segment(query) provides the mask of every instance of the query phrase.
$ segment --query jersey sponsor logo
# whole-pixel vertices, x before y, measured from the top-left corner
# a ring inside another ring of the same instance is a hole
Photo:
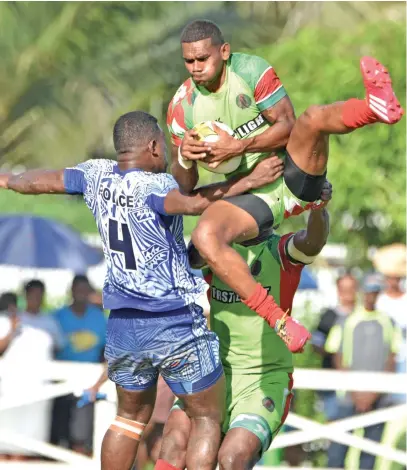
[[[100,195],[106,202],[110,202],[117,205],[121,207],[125,207],[132,208],[134,207],[134,195],[127,195],[120,193],[118,194],[114,189],[113,191],[106,187],[100,189]]]
[[[239,108],[244,109],[248,108],[251,104],[251,99],[248,95],[244,94],[238,94],[236,98],[236,103]]]
[[[234,133],[240,136],[241,137],[246,137],[254,131],[264,125],[266,122],[264,118],[260,112],[257,117],[255,119],[251,120],[248,121],[234,130]]]
[[[218,302],[228,304],[241,302],[241,299],[239,295],[234,292],[219,289],[213,286],[211,288],[211,299],[218,301]],[[265,288],[269,294],[271,288],[271,286]]]

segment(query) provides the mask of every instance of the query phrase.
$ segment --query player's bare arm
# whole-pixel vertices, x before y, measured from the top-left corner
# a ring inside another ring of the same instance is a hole
[[[199,175],[196,162],[191,161],[188,169],[186,163],[182,167],[179,162],[179,158],[180,151],[183,156],[185,151],[187,156],[189,151],[182,150],[182,143],[181,148],[173,144],[171,150],[171,173],[174,177],[178,184],[181,190],[185,193],[189,193],[195,188],[197,184],[199,179]],[[196,131],[188,131],[185,137],[187,141],[193,140],[192,141],[202,145],[202,142],[195,141],[192,136],[189,138],[189,132],[193,133]]]
[[[262,112],[263,117],[270,123],[273,125],[263,133],[259,135],[241,141],[244,146],[243,153],[248,152],[258,152],[273,151],[286,146],[290,134],[295,122],[295,112],[289,97],[285,96],[274,106]]]
[[[22,194],[65,194],[66,192],[64,185],[64,170],[31,170],[15,175],[10,174],[0,176],[0,187],[7,189],[9,189]]]
[[[285,146],[295,122],[295,113],[291,102],[288,96],[284,96],[276,105],[262,112],[263,116],[272,126],[261,134],[244,139],[238,140],[230,136],[227,132],[218,130],[217,131],[220,137],[218,141],[214,143],[204,143],[204,146],[209,154],[205,161],[209,163],[220,162],[245,153],[264,152],[272,152]]]
[[[169,214],[199,215],[213,202],[222,198],[240,195],[252,189],[258,188],[271,183],[278,179],[282,175],[283,169],[283,163],[278,157],[274,156],[261,161],[250,174],[246,176],[232,178],[227,181],[206,186],[200,188],[187,195],[182,194],[179,190],[172,190],[166,197],[164,203],[164,209]]]

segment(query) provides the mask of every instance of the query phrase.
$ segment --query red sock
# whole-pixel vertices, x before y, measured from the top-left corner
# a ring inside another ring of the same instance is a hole
[[[255,290],[251,296],[247,299],[241,301],[251,309],[255,311],[258,315],[265,319],[270,326],[274,328],[277,320],[281,318],[285,314],[282,310],[276,303],[273,297],[268,294],[266,289],[261,286],[261,284],[257,284]]]
[[[156,462],[154,469],[155,470],[182,470],[168,463],[164,460],[160,459],[159,458]]]
[[[357,98],[353,98],[348,100],[343,104],[342,115],[342,120],[346,127],[354,129],[362,127],[369,124],[377,122],[378,120],[377,116],[371,111],[367,104],[365,100],[355,99]]]

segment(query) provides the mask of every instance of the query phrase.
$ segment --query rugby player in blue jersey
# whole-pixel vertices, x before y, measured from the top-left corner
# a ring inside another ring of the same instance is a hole
[[[34,170],[17,175],[0,174],[0,187],[26,194],[56,193],[83,194],[86,204],[93,213],[102,240],[107,269],[103,292],[104,308],[111,310],[108,325],[105,355],[108,365],[108,377],[117,384],[118,404],[117,415],[105,435],[102,446],[102,470],[124,470],[132,468],[141,435],[151,416],[155,400],[158,375],[160,373],[176,396],[181,397],[192,423],[192,429],[186,459],[189,470],[215,468],[220,439],[225,397],[223,371],[219,356],[218,336],[208,330],[203,312],[195,302],[205,291],[205,282],[191,273],[183,236],[183,222],[180,214],[200,214],[214,201],[224,197],[237,195],[275,181],[282,173],[282,162],[276,157],[261,162],[250,175],[201,188],[186,196],[181,193],[173,177],[165,173],[167,165],[165,137],[155,118],[147,113],[137,111],[120,116],[114,127],[113,138],[118,160],[89,160],[74,167],[56,171]]]

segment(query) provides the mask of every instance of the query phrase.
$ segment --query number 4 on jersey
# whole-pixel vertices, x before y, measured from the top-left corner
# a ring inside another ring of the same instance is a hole
[[[122,240],[119,239],[118,226],[118,221],[113,219],[109,219],[109,246],[112,251],[120,252],[124,254],[125,262],[125,268],[128,270],[136,270],[137,267],[135,257],[133,251],[130,233],[129,229],[127,224],[121,223]]]

